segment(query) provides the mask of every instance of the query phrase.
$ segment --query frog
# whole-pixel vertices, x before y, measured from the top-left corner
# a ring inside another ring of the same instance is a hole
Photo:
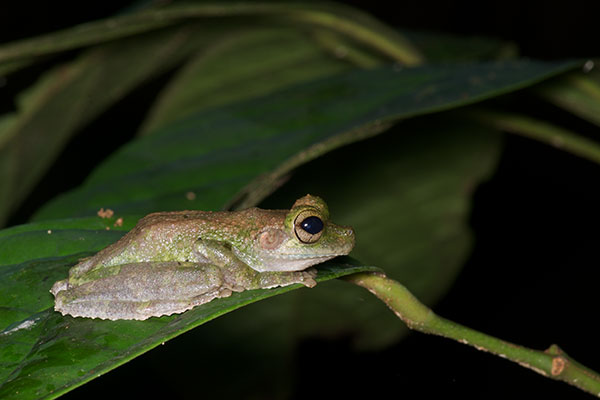
[[[329,220],[329,209],[324,200],[317,196],[307,195],[296,200],[290,210],[268,210],[255,207],[236,211],[177,211],[152,213],[139,220],[136,226],[117,241],[90,257],[81,260],[69,270],[68,278],[55,282],[50,291],[55,297],[54,309],[63,315],[111,320],[139,320],[182,313],[202,304],[246,290],[265,289],[300,284],[310,288],[316,285],[316,265],[338,256],[349,254],[355,243],[355,233],[351,227],[336,225]]]

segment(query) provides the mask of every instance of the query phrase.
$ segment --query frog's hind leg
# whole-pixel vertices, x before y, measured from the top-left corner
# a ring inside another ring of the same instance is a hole
[[[232,290],[223,278],[221,268],[210,264],[167,262],[146,262],[122,265],[117,274],[101,278],[76,286],[69,287],[68,283],[55,293],[55,309],[64,315],[115,320],[122,319],[133,319],[142,320],[154,316],[170,315],[183,312],[218,297],[225,297],[231,294]]]
[[[136,303],[124,300],[107,300],[100,302],[93,300],[86,300],[74,302],[65,301],[65,296],[61,291],[56,299],[55,310],[60,312],[64,315],[70,315],[74,317],[79,317],[96,318],[110,320],[144,320],[154,316],[160,316],[181,313],[195,307],[188,301],[172,301],[158,300],[141,303]]]

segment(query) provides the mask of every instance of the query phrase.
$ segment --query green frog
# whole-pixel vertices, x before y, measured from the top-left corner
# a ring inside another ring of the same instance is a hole
[[[245,290],[270,288],[300,283],[308,287],[316,286],[316,271],[312,266],[340,255],[347,255],[354,247],[355,237],[353,228],[336,225],[329,221],[329,212],[326,203],[319,197],[307,195],[296,201],[290,210],[266,210],[255,208],[238,211],[185,211],[153,213],[141,219],[135,227],[118,241],[71,268],[68,279],[56,282],[50,291],[55,297],[55,309],[65,315],[113,320],[124,319],[144,320],[150,317],[181,313],[198,305]]]

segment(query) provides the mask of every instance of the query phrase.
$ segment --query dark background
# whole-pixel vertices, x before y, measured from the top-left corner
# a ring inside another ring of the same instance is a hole
[[[477,190],[471,220],[476,240],[474,252],[452,290],[435,308],[440,315],[495,336],[534,348],[543,349],[555,342],[576,359],[596,370],[600,371],[600,351],[598,347],[598,241],[600,237],[599,186],[600,166],[522,137],[508,136],[497,173]],[[590,398],[562,383],[553,382],[512,363],[445,339],[414,333],[395,347],[382,352],[354,353],[347,338],[331,341],[316,338],[300,345],[294,369],[298,372],[295,397],[370,397],[388,390],[396,396],[487,398],[519,398],[543,396],[547,398]],[[394,7],[385,1],[348,1],[394,26],[410,29],[494,37],[515,42],[523,56],[541,59],[577,58],[599,56],[598,6],[593,2],[570,1],[556,7],[546,2],[499,1],[472,3],[421,1]],[[111,15],[129,3],[116,1],[90,2],[23,2],[0,5],[0,41],[4,42],[47,32]],[[83,138],[75,138],[53,170],[45,177],[44,182],[10,222],[21,223],[40,205],[61,191],[79,184],[95,163],[112,151],[78,160],[92,145]],[[72,397],[107,397],[118,387],[119,396],[171,396],[143,365],[161,357],[158,349],[71,393]],[[127,119],[133,133],[154,95],[160,88],[160,81],[138,91],[123,101],[138,108]],[[12,97],[24,84],[17,78],[0,84],[0,112],[13,108]],[[532,113],[553,113],[555,120],[574,123],[573,117],[534,103],[524,103]],[[119,117],[119,110],[111,110],[108,117],[101,117],[86,133],[93,138],[93,132],[105,132],[110,120]],[[574,122],[588,135],[598,134],[598,130],[582,122]],[[131,375],[136,369],[147,384],[130,384]],[[316,387],[322,375],[339,384]],[[117,146],[130,138],[119,137],[116,141],[104,140]],[[73,171],[73,161],[82,166]]]

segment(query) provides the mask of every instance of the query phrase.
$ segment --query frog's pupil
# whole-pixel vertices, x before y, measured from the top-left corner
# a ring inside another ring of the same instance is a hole
[[[301,228],[305,231],[313,235],[318,233],[322,231],[324,225],[321,219],[315,216],[311,216],[304,219],[301,223]]]

